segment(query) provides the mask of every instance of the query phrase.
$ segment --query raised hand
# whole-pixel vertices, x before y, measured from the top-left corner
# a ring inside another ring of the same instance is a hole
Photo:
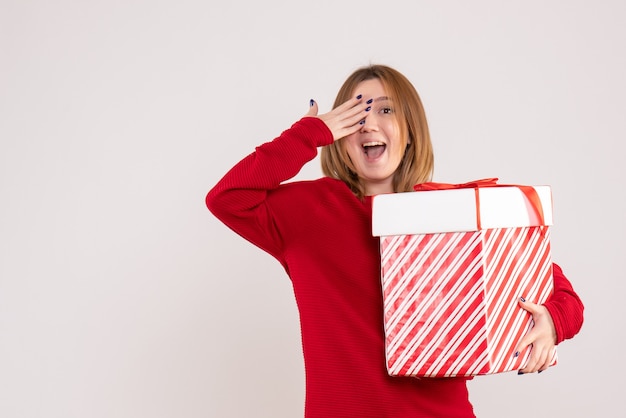
[[[322,120],[332,132],[334,140],[338,140],[356,132],[360,129],[371,107],[372,99],[365,101],[360,94],[358,96],[349,100],[327,113],[318,116],[318,104],[313,100],[311,100],[309,110],[305,116],[310,117],[316,117]]]

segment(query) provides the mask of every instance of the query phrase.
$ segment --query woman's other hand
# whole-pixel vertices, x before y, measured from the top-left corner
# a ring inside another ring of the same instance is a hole
[[[526,365],[523,369],[519,370],[519,374],[523,374],[546,370],[552,362],[555,353],[557,337],[555,327],[550,314],[545,306],[526,301],[522,298],[519,302],[520,306],[531,314],[534,323],[533,327],[523,338],[516,349],[519,353],[530,345],[532,345],[530,357]]]

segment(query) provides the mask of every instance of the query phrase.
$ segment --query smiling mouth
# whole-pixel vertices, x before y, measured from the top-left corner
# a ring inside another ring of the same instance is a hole
[[[371,159],[375,159],[381,156],[385,150],[387,146],[382,142],[374,141],[372,142],[367,142],[362,145],[364,152],[367,157]]]

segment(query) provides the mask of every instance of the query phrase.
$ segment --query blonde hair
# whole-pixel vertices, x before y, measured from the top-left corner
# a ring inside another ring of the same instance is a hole
[[[425,182],[431,179],[434,167],[434,159],[432,145],[424,109],[420,98],[415,88],[406,77],[396,70],[383,65],[371,65],[357,70],[349,76],[340,89],[335,100],[334,108],[349,100],[354,93],[357,85],[364,81],[372,79],[379,79],[383,85],[388,96],[393,101],[396,120],[399,129],[401,141],[406,148],[404,156],[394,175],[393,182],[394,192],[403,192],[412,191],[415,184]],[[321,164],[324,175],[344,181],[360,199],[364,194],[364,187],[358,176],[342,141],[338,140],[332,144],[323,148],[321,152]]]

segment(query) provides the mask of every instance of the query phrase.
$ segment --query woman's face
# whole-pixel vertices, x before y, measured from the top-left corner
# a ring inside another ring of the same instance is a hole
[[[352,96],[362,94],[364,100],[374,99],[370,110],[360,130],[342,139],[345,148],[353,164],[359,178],[365,187],[365,195],[373,195],[393,192],[393,176],[404,156],[406,144],[401,140],[394,110],[394,104],[388,97],[382,83],[379,79],[371,79],[359,83]]]

